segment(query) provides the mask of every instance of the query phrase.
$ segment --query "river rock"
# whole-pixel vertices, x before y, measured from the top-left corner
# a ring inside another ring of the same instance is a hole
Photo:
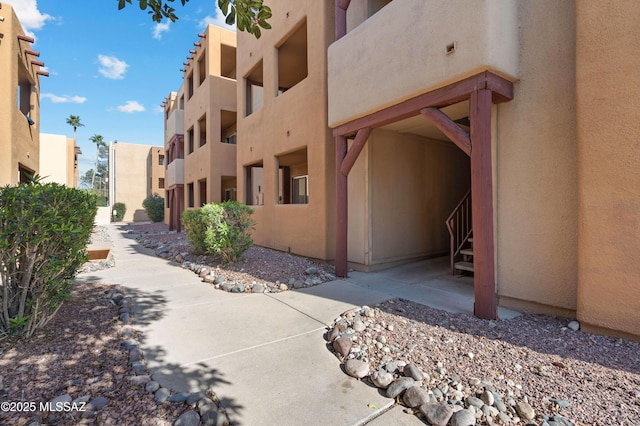
[[[369,364],[363,361],[358,360],[354,359],[349,359],[344,363],[345,371],[351,376],[357,378],[363,378],[369,375]]]
[[[445,403],[428,403],[420,406],[419,410],[427,420],[432,426],[447,426],[447,425],[453,414],[453,410],[449,404]]]
[[[430,401],[427,391],[422,388],[418,386],[412,386],[406,390],[403,396],[403,401],[408,407],[413,408],[418,407]]]

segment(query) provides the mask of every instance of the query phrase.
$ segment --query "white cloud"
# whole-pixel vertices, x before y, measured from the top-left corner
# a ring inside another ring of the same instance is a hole
[[[115,80],[119,79],[123,79],[129,65],[124,61],[117,58],[113,56],[108,56],[100,54],[98,56],[98,60],[100,64],[99,71],[104,77]]]
[[[138,102],[136,101],[129,100],[123,105],[117,106],[117,110],[127,113],[144,112],[145,110],[144,106]]]
[[[153,33],[153,38],[158,40],[162,38],[162,33],[169,31],[170,23],[170,21],[168,21],[164,23],[158,23],[154,26]]]
[[[227,25],[225,21],[226,18],[218,8],[216,15],[214,16],[209,15],[202,19],[199,24],[200,27],[205,27],[209,24],[211,24],[236,32],[236,25]]]
[[[156,105],[153,109],[153,112],[157,114],[163,114],[164,112],[165,111],[163,106]]]
[[[37,6],[37,0],[5,0],[5,2],[11,4],[15,11],[22,26],[26,32],[28,32],[41,29],[48,20],[54,19],[51,15],[40,12]]]
[[[41,93],[41,98],[48,98],[53,103],[71,103],[80,104],[84,103],[87,99],[86,97],[76,96],[72,96],[66,95],[60,96],[50,93]]]

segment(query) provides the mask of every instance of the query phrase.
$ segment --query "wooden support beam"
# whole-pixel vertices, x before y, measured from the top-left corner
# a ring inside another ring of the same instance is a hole
[[[446,115],[443,112],[436,108],[429,107],[420,110],[420,113],[428,119],[454,143],[464,152],[469,156],[471,156],[471,143],[469,135]]]
[[[347,256],[348,208],[348,184],[347,176],[341,172],[341,166],[347,153],[347,139],[343,136],[337,136],[336,141],[336,234],[335,267],[335,273],[337,277],[347,278],[347,267],[348,263]]]
[[[471,139],[472,146],[471,157],[472,207],[474,250],[474,287],[475,299],[474,314],[478,317],[484,319],[498,319],[495,285],[494,223],[493,218],[493,203],[491,129],[492,93],[491,89],[478,89],[471,94],[470,101]]]
[[[372,129],[370,128],[364,128],[359,130],[351,147],[347,153],[340,167],[340,172],[346,177],[350,171],[355,163],[367,141]]]
[[[36,51],[34,51],[30,49],[26,49],[24,50],[25,54],[26,54],[38,57],[40,56],[40,53]]]

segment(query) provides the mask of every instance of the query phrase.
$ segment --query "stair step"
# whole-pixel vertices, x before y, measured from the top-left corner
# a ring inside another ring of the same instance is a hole
[[[473,243],[473,237],[469,237],[467,240],[468,242]]]
[[[461,251],[460,249],[460,254],[464,255],[473,256],[473,249],[462,249]]]
[[[455,266],[455,269],[467,271],[472,272],[474,272],[474,266],[472,262],[456,262],[454,266]]]

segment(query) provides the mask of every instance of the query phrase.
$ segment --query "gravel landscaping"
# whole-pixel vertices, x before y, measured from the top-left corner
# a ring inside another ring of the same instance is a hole
[[[458,426],[505,424],[546,426],[589,425],[640,426],[640,342],[582,333],[577,322],[541,315],[522,315],[506,321],[485,321],[466,315],[449,313],[398,298],[372,307],[356,308],[338,316],[326,334],[327,348],[341,360],[344,373],[359,379],[403,405],[406,416],[415,416],[426,425]],[[31,410],[32,406],[21,404],[22,412],[0,410],[0,425],[180,425],[211,421],[228,423],[223,407],[217,405],[215,394],[177,394],[153,381],[146,369],[131,308],[132,301],[115,285],[78,283],[54,319],[29,341],[0,336],[0,401],[24,402],[75,407],[83,410]],[[243,292],[255,291],[259,284],[265,292],[282,291],[310,285],[318,285],[333,278],[331,265],[261,247],[251,247],[241,261],[224,268],[212,258],[192,255],[183,234],[167,232],[165,224],[126,225],[128,236],[201,275],[205,283],[230,292],[241,283]],[[106,229],[97,226],[91,242],[111,245]],[[85,264],[86,272],[114,266],[112,262]]]

